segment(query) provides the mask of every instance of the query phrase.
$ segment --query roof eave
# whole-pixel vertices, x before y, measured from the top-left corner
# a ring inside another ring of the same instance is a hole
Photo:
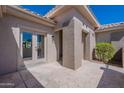
[[[35,14],[32,14],[32,13],[21,8],[16,6],[9,6],[11,5],[5,7],[7,8],[3,10],[6,10],[4,11],[3,12],[3,13],[11,15],[24,19],[32,21],[38,23],[46,25],[52,27],[54,27],[56,24],[54,21],[44,18]]]
[[[53,10],[50,11],[44,16],[48,18],[53,18],[58,15],[60,14],[58,13],[65,11],[65,9],[68,9],[66,8],[70,6],[66,6],[62,5],[58,7],[53,9]]]
[[[100,24],[94,15],[91,10],[90,11],[87,5],[84,5],[84,7],[88,13],[92,20],[94,24],[95,25],[97,26],[95,27],[100,27]]]
[[[100,25],[96,19],[88,8],[88,7],[84,5],[80,5],[76,6],[74,5],[70,5],[72,6],[77,9],[78,9],[80,13],[84,16],[85,16],[85,18],[95,27],[100,27]],[[53,18],[61,13],[58,13],[64,11],[64,10],[69,8],[71,6],[61,6],[59,7],[46,15],[45,16],[49,18]],[[84,14],[85,11],[85,15]],[[87,15],[86,16],[86,14],[87,14]]]

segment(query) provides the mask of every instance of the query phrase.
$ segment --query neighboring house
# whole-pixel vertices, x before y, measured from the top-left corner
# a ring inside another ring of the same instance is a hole
[[[81,66],[82,62],[82,60],[92,60],[92,54],[94,47],[95,49],[96,41],[99,42],[107,41],[109,42],[113,39],[110,39],[111,36],[106,33],[110,33],[109,28],[109,26],[107,30],[108,31],[101,31],[101,26],[88,8],[87,6],[81,5],[79,6],[57,6],[54,8],[43,17],[40,16],[17,6],[0,6],[0,59],[0,74],[4,74],[10,72],[16,71],[17,69],[18,64],[22,62],[31,62],[29,61],[35,62],[39,61],[40,62],[54,62],[59,61],[64,66],[73,69],[77,69]],[[106,32],[105,37],[101,35]],[[117,36],[113,35],[112,38],[116,37]],[[95,30],[96,32],[96,39],[95,36]],[[117,42],[112,42],[115,43]]]
[[[96,37],[96,42],[107,42],[112,43],[112,44],[115,48],[116,49],[116,53],[114,57],[114,61],[116,62],[113,62],[113,63],[121,65],[124,65],[123,62],[123,56],[122,52],[123,54],[122,50],[124,47],[124,23],[122,22],[118,23],[115,23],[111,24],[103,25],[96,30],[95,32],[96,34],[95,33]]]

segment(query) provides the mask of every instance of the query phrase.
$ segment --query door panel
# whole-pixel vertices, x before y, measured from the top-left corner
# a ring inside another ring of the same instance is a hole
[[[37,58],[44,58],[44,36],[39,34],[37,34]]]
[[[35,33],[31,32],[22,32],[21,47],[22,45],[22,56],[24,60],[35,60],[44,58],[44,35],[42,35],[36,32]]]
[[[23,37],[23,43],[22,41],[23,45],[22,43],[23,51],[23,58],[26,59],[32,59],[32,33],[28,32],[24,32],[22,33]]]

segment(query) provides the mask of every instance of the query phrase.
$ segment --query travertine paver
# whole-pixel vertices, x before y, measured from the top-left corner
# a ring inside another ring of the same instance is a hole
[[[100,64],[87,61],[83,61],[82,63],[82,67],[76,70],[76,71],[66,68],[62,66],[56,62],[44,64],[40,64],[32,66],[26,65],[26,68],[28,69],[24,69],[14,73],[11,73],[7,75],[0,76],[0,83],[11,83],[11,85],[9,86],[3,86],[1,85],[0,87],[37,87],[74,87],[84,88],[87,87],[87,88],[94,87],[124,87],[124,69],[122,68],[111,66],[110,65],[108,69],[107,70],[104,64]]]
[[[51,63],[37,66],[38,67],[33,67],[28,69],[37,79],[44,87],[124,87],[124,69],[118,67],[110,66],[107,70],[104,64],[93,63],[88,61],[83,61],[82,63],[82,67],[75,71],[67,68],[63,67],[56,62],[55,63]]]

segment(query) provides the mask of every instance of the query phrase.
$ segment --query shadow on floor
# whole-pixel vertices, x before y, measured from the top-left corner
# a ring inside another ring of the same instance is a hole
[[[25,65],[21,65],[19,70],[17,72],[11,73],[5,75],[1,75],[0,78],[0,88],[44,88],[44,87],[31,73],[26,69]]]
[[[100,69],[104,70],[103,74],[101,78],[97,87],[100,88],[124,88],[124,73],[119,72],[108,68],[101,67]]]

